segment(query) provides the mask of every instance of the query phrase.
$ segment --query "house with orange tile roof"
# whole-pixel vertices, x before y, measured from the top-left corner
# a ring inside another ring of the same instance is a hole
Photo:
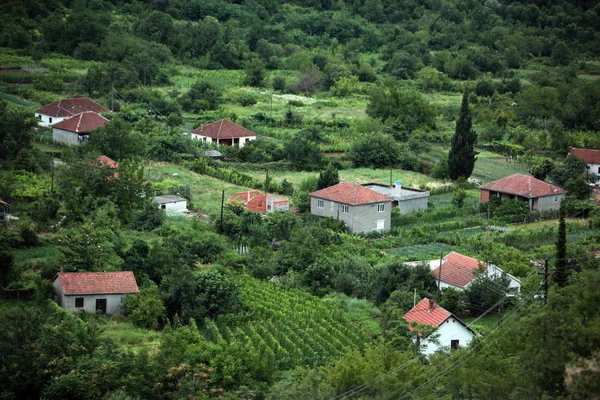
[[[52,125],[53,131],[53,141],[60,142],[72,145],[77,145],[88,140],[90,132],[102,128],[109,120],[97,113],[92,111],[86,111]]]
[[[349,231],[353,233],[358,233],[389,230],[391,226],[391,218],[392,198],[365,187],[357,183],[341,182],[335,185],[310,193],[311,203],[311,213],[321,217],[330,217],[344,222]]]
[[[216,143],[217,145],[230,146],[241,148],[248,142],[251,141],[256,140],[256,134],[248,129],[227,119],[222,119],[217,121],[204,125],[191,131],[191,138],[195,140],[201,140],[206,143]]]
[[[494,196],[503,200],[515,199],[528,203],[530,211],[535,212],[539,212],[559,209],[561,203],[565,196],[566,191],[558,186],[552,185],[527,175],[521,174],[514,174],[496,181],[480,186],[480,199],[481,203],[486,203]]]
[[[230,202],[236,202],[243,203],[249,211],[265,214],[277,211],[288,212],[289,210],[289,201],[288,199],[271,196],[266,195],[256,190],[254,191],[239,192],[231,196],[228,200]]]
[[[91,111],[97,113],[105,113],[110,112],[110,110],[88,98],[66,98],[46,105],[40,108],[35,111],[35,117],[39,120],[38,124],[41,126],[50,126],[77,115],[83,112],[87,112]]]
[[[72,312],[83,311],[94,314],[99,313],[109,315],[122,313],[123,300],[125,295],[140,292],[132,271],[124,271],[120,272],[59,272],[52,282],[56,292],[55,299],[58,305]]]
[[[409,329],[417,331],[420,350],[426,355],[430,355],[437,351],[441,351],[459,348],[461,346],[468,346],[476,335],[476,333],[458,318],[448,311],[436,304],[433,299],[424,298],[404,315],[404,319],[409,323]],[[434,329],[432,333],[426,336],[418,332],[420,326],[429,327]]]
[[[600,150],[575,148],[570,147],[568,152],[577,158],[582,160],[586,162],[587,166],[586,174],[593,174],[596,178],[596,183],[600,185]]]

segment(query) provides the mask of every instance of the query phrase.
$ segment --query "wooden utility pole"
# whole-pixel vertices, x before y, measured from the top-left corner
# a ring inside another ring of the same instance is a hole
[[[266,171],[265,188],[265,196],[267,196],[269,183],[269,170],[267,167]]]
[[[548,258],[546,258],[544,264],[544,302],[547,303],[548,299],[548,282],[549,278],[548,273]]]
[[[224,199],[224,190],[222,190],[221,208],[220,211],[220,233],[223,233],[223,217]]]
[[[502,327],[502,310],[501,312],[502,306],[502,301],[500,301],[500,303],[498,307],[498,320],[497,324],[499,328]]]
[[[441,274],[442,270],[443,254],[443,247],[440,251],[440,261],[438,275],[438,301],[441,300],[442,295],[441,294]]]

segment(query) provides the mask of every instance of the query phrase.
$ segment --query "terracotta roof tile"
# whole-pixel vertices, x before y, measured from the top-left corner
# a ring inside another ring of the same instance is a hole
[[[88,111],[92,111],[98,113],[110,112],[110,110],[88,98],[66,98],[44,106],[34,112],[36,113],[56,117],[70,117]]]
[[[103,127],[109,120],[96,113],[91,111],[87,111],[55,124],[51,127],[77,133],[87,134],[96,129]]]
[[[139,291],[133,272],[129,271],[121,272],[83,272],[79,273],[75,272],[62,273],[58,273],[56,279],[58,279],[63,292],[66,295],[106,294],[116,294],[135,293]]]
[[[452,315],[451,313],[438,305],[434,303],[433,309],[430,311],[430,300],[427,298],[423,298],[419,303],[404,315],[404,319],[409,322],[414,322],[423,325],[427,325],[437,327],[443,323],[446,319]]]
[[[113,168],[117,168],[118,167],[118,163],[107,156],[103,155],[102,155],[97,158],[97,163],[98,161],[101,165],[105,165]]]
[[[462,288],[464,288],[476,277],[475,272],[483,265],[484,268],[488,268],[486,264],[482,264],[479,260],[454,252],[450,252],[442,261],[441,276],[440,281]],[[439,266],[431,272],[432,277],[437,280],[440,272],[440,268]]]
[[[381,202],[388,202],[393,200],[390,197],[380,194],[357,183],[346,182],[342,182],[335,185],[310,193],[309,196],[316,197],[350,205],[357,205]]]
[[[227,119],[222,119],[191,130],[192,134],[196,134],[213,138],[214,139],[223,139],[245,137],[255,137],[256,134],[248,129]]]
[[[573,154],[576,157],[583,160],[587,163],[592,164],[600,164],[600,150],[587,149],[573,148],[569,148],[569,153]]]
[[[515,174],[479,187],[483,190],[488,190],[496,192],[505,193],[527,198],[533,198],[561,194],[566,192],[565,190],[556,186],[547,183],[527,175],[521,174]]]

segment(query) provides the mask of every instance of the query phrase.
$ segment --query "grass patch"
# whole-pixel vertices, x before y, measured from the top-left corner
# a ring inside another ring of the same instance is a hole
[[[27,101],[15,96],[2,92],[0,92],[0,98],[1,98],[9,102],[11,102],[19,105],[22,106],[30,108],[39,108],[41,105],[38,103]]]
[[[32,263],[41,263],[56,260],[62,254],[60,250],[57,246],[39,246],[31,248],[23,249],[18,249],[13,252],[15,264]]]
[[[492,158],[491,156],[478,157],[475,166],[472,177],[482,180],[484,182],[488,182],[500,179],[513,174],[529,174],[529,169],[526,165],[513,162],[507,162],[506,159],[495,156],[498,158]]]
[[[160,333],[155,331],[149,330],[135,326],[131,323],[122,320],[122,316],[117,318],[109,318],[103,326],[103,331],[100,336],[101,340],[115,343],[117,346],[130,347],[135,350],[140,348],[155,349],[159,346]]]
[[[439,256],[441,250],[445,254],[453,250],[455,250],[455,246],[448,245],[443,243],[430,243],[428,244],[416,245],[410,246],[400,247],[387,250],[386,252],[393,255],[407,257],[424,256],[423,258],[428,259],[426,256],[428,256],[432,259]]]

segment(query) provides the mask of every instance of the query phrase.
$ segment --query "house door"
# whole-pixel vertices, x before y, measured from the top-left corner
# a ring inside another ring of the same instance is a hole
[[[96,313],[100,313],[104,315],[106,314],[107,306],[107,300],[105,299],[96,299]]]

